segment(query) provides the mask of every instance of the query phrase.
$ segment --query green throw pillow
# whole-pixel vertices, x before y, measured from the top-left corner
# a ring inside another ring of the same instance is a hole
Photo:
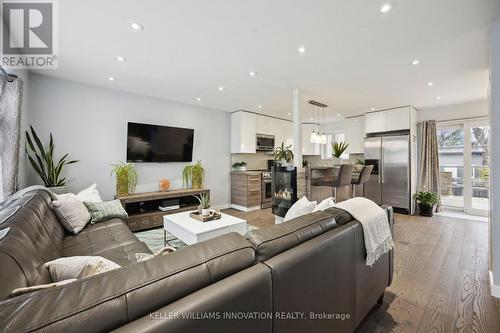
[[[128,215],[122,206],[120,200],[112,200],[114,201],[100,202],[84,202],[84,204],[88,210],[90,214],[91,218],[90,223],[93,224],[100,222],[106,221],[113,218],[120,218],[124,220],[128,219]]]

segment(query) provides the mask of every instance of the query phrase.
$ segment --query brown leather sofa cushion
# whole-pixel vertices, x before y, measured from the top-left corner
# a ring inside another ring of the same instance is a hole
[[[146,244],[138,240],[128,227],[122,220],[116,218],[103,222],[90,225],[76,235],[68,235],[64,240],[63,245],[62,256],[101,256],[114,262],[122,266],[127,266],[136,262],[135,253],[152,253]]]
[[[20,296],[0,302],[0,326],[8,332],[21,332],[42,329],[50,331],[73,332],[99,332],[114,329],[184,297],[213,283],[253,265],[255,261],[254,251],[251,244],[243,237],[236,233],[231,233],[200,243],[185,248],[165,256],[158,257],[105,273],[80,280],[71,284]]]
[[[263,261],[321,234],[338,226],[332,215],[321,211],[313,213],[301,216],[280,224],[260,229],[252,230],[246,233],[246,238],[254,245],[256,252],[256,257],[257,261]]]
[[[329,215],[334,217],[337,224],[339,225],[343,225],[349,222],[354,220],[353,216],[351,215],[346,211],[342,209],[336,207],[332,207],[323,211],[324,213],[329,214]]]

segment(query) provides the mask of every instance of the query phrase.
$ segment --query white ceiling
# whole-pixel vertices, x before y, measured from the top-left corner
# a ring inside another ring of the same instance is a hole
[[[396,7],[385,16],[378,11],[383,1],[375,0],[271,0],[236,1],[206,0],[135,1],[131,0],[59,0],[59,69],[36,72],[66,79],[228,111],[243,109],[286,117],[291,107],[291,90],[296,87],[302,89],[304,100],[315,99],[330,105],[329,119],[340,113],[343,117],[365,113],[371,109],[410,104],[420,108],[485,98],[488,79],[488,26],[499,11],[500,0],[395,0]],[[141,33],[131,30],[128,22],[138,22],[145,26]],[[115,56],[123,56],[128,60],[122,64],[116,61]],[[306,46],[307,52],[303,54],[297,52],[298,46]],[[411,66],[413,58],[422,61],[418,66]],[[425,87],[428,81],[435,82],[433,87]],[[248,71],[257,71],[258,75],[251,77]],[[224,86],[224,91],[219,91],[218,86]],[[116,81],[107,81],[112,75]]]

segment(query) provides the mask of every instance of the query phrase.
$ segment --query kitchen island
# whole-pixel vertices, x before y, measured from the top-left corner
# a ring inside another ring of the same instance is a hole
[[[335,180],[339,172],[340,166],[332,166],[334,167],[329,166],[309,167],[306,168],[305,176],[306,180],[306,197],[311,201],[316,201],[320,202],[322,200],[333,196],[332,188],[324,186],[315,186],[314,183],[318,181],[331,181]],[[336,202],[344,201],[352,196],[352,187],[348,185],[337,188],[337,193],[338,197]],[[356,196],[362,196],[363,190],[363,185],[356,186]],[[352,174],[353,178],[357,178],[361,169],[354,166]]]

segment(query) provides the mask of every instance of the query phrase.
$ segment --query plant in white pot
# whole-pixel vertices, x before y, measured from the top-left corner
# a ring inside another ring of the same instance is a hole
[[[54,156],[54,145],[52,133],[50,133],[49,142],[47,149],[44,146],[32,126],[30,126],[31,135],[27,130],[25,133],[26,140],[25,145],[25,150],[29,161],[35,171],[43,181],[45,186],[58,195],[66,192],[66,179],[62,175],[62,171],[66,165],[78,162],[77,160],[66,161],[69,153],[64,154],[57,162]]]
[[[200,204],[199,206],[199,210],[201,210],[201,215],[204,216],[209,216],[210,214],[210,209],[211,203],[210,194],[208,193],[203,193],[198,196],[194,195],[194,197],[196,197]]]
[[[246,169],[247,163],[244,161],[240,161],[242,162],[236,162],[232,164],[232,166],[233,170],[238,171],[246,171]]]
[[[331,144],[332,148],[332,155],[333,163],[336,164],[340,164],[341,160],[340,159],[342,155],[348,147],[350,145],[343,141],[339,141],[341,142],[335,142]]]
[[[288,164],[293,160],[294,156],[294,155],[291,149],[291,145],[285,147],[283,141],[280,146],[276,147],[273,153],[273,158],[274,156],[275,161],[284,161]],[[283,165],[283,163],[280,164]]]

